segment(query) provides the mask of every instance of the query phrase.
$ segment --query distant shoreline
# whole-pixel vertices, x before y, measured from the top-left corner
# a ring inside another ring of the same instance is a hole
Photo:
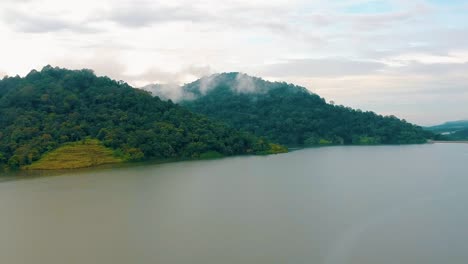
[[[468,140],[456,140],[452,141],[431,141],[428,143],[461,143],[468,144]]]

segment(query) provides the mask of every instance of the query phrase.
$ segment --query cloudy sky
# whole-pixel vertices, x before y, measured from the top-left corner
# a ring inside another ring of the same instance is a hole
[[[139,87],[151,83],[185,83],[210,73],[238,71],[272,80],[292,82],[303,86],[336,103],[384,114],[393,114],[422,125],[435,124],[447,120],[468,119],[468,1],[460,0],[334,0],[234,0],[230,1],[210,0],[151,1],[147,0],[0,0],[0,75],[24,75],[32,69],[39,69],[48,64],[70,68],[90,68],[100,75],[107,75]]]

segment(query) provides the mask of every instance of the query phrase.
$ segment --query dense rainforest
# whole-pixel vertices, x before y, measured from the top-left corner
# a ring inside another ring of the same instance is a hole
[[[107,149],[99,149],[99,143],[112,150],[115,156],[122,160],[164,159],[177,158],[195,158],[212,155],[229,155],[249,153],[268,153],[274,145],[247,132],[240,132],[221,123],[191,112],[169,101],[164,101],[143,90],[133,88],[123,82],[114,81],[106,77],[98,77],[90,70],[69,70],[47,66],[40,71],[33,70],[25,77],[6,77],[0,80],[0,166],[19,167],[33,163],[49,152],[62,146],[70,146],[71,142],[90,141],[91,145],[103,153],[107,153]]]
[[[367,111],[355,110],[348,107],[334,105],[327,103],[324,99],[302,87],[282,82],[269,82],[262,79],[239,73],[223,73],[203,78],[181,87],[183,96],[180,103],[194,112],[209,116],[214,119],[223,121],[235,128],[252,133],[258,136],[263,136],[272,141],[291,146],[342,144],[398,144],[423,143],[433,136],[431,132],[392,116],[383,116]]]

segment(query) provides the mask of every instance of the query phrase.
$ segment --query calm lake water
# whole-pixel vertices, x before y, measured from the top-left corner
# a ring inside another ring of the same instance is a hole
[[[0,263],[11,264],[189,264],[375,264],[415,264],[468,263],[468,144],[433,144],[411,146],[335,147],[307,149],[280,155],[261,157],[238,157],[215,160],[88,170],[68,173],[60,176],[35,178],[0,182]]]

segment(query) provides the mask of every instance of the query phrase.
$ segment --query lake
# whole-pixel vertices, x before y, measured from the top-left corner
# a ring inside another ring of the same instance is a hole
[[[281,155],[237,157],[206,161],[197,161],[82,170],[64,173],[60,176],[38,177],[0,182],[0,263],[11,264],[155,264],[268,264],[391,264],[413,264],[468,263],[468,144],[429,144],[408,146],[330,147],[304,149]]]

